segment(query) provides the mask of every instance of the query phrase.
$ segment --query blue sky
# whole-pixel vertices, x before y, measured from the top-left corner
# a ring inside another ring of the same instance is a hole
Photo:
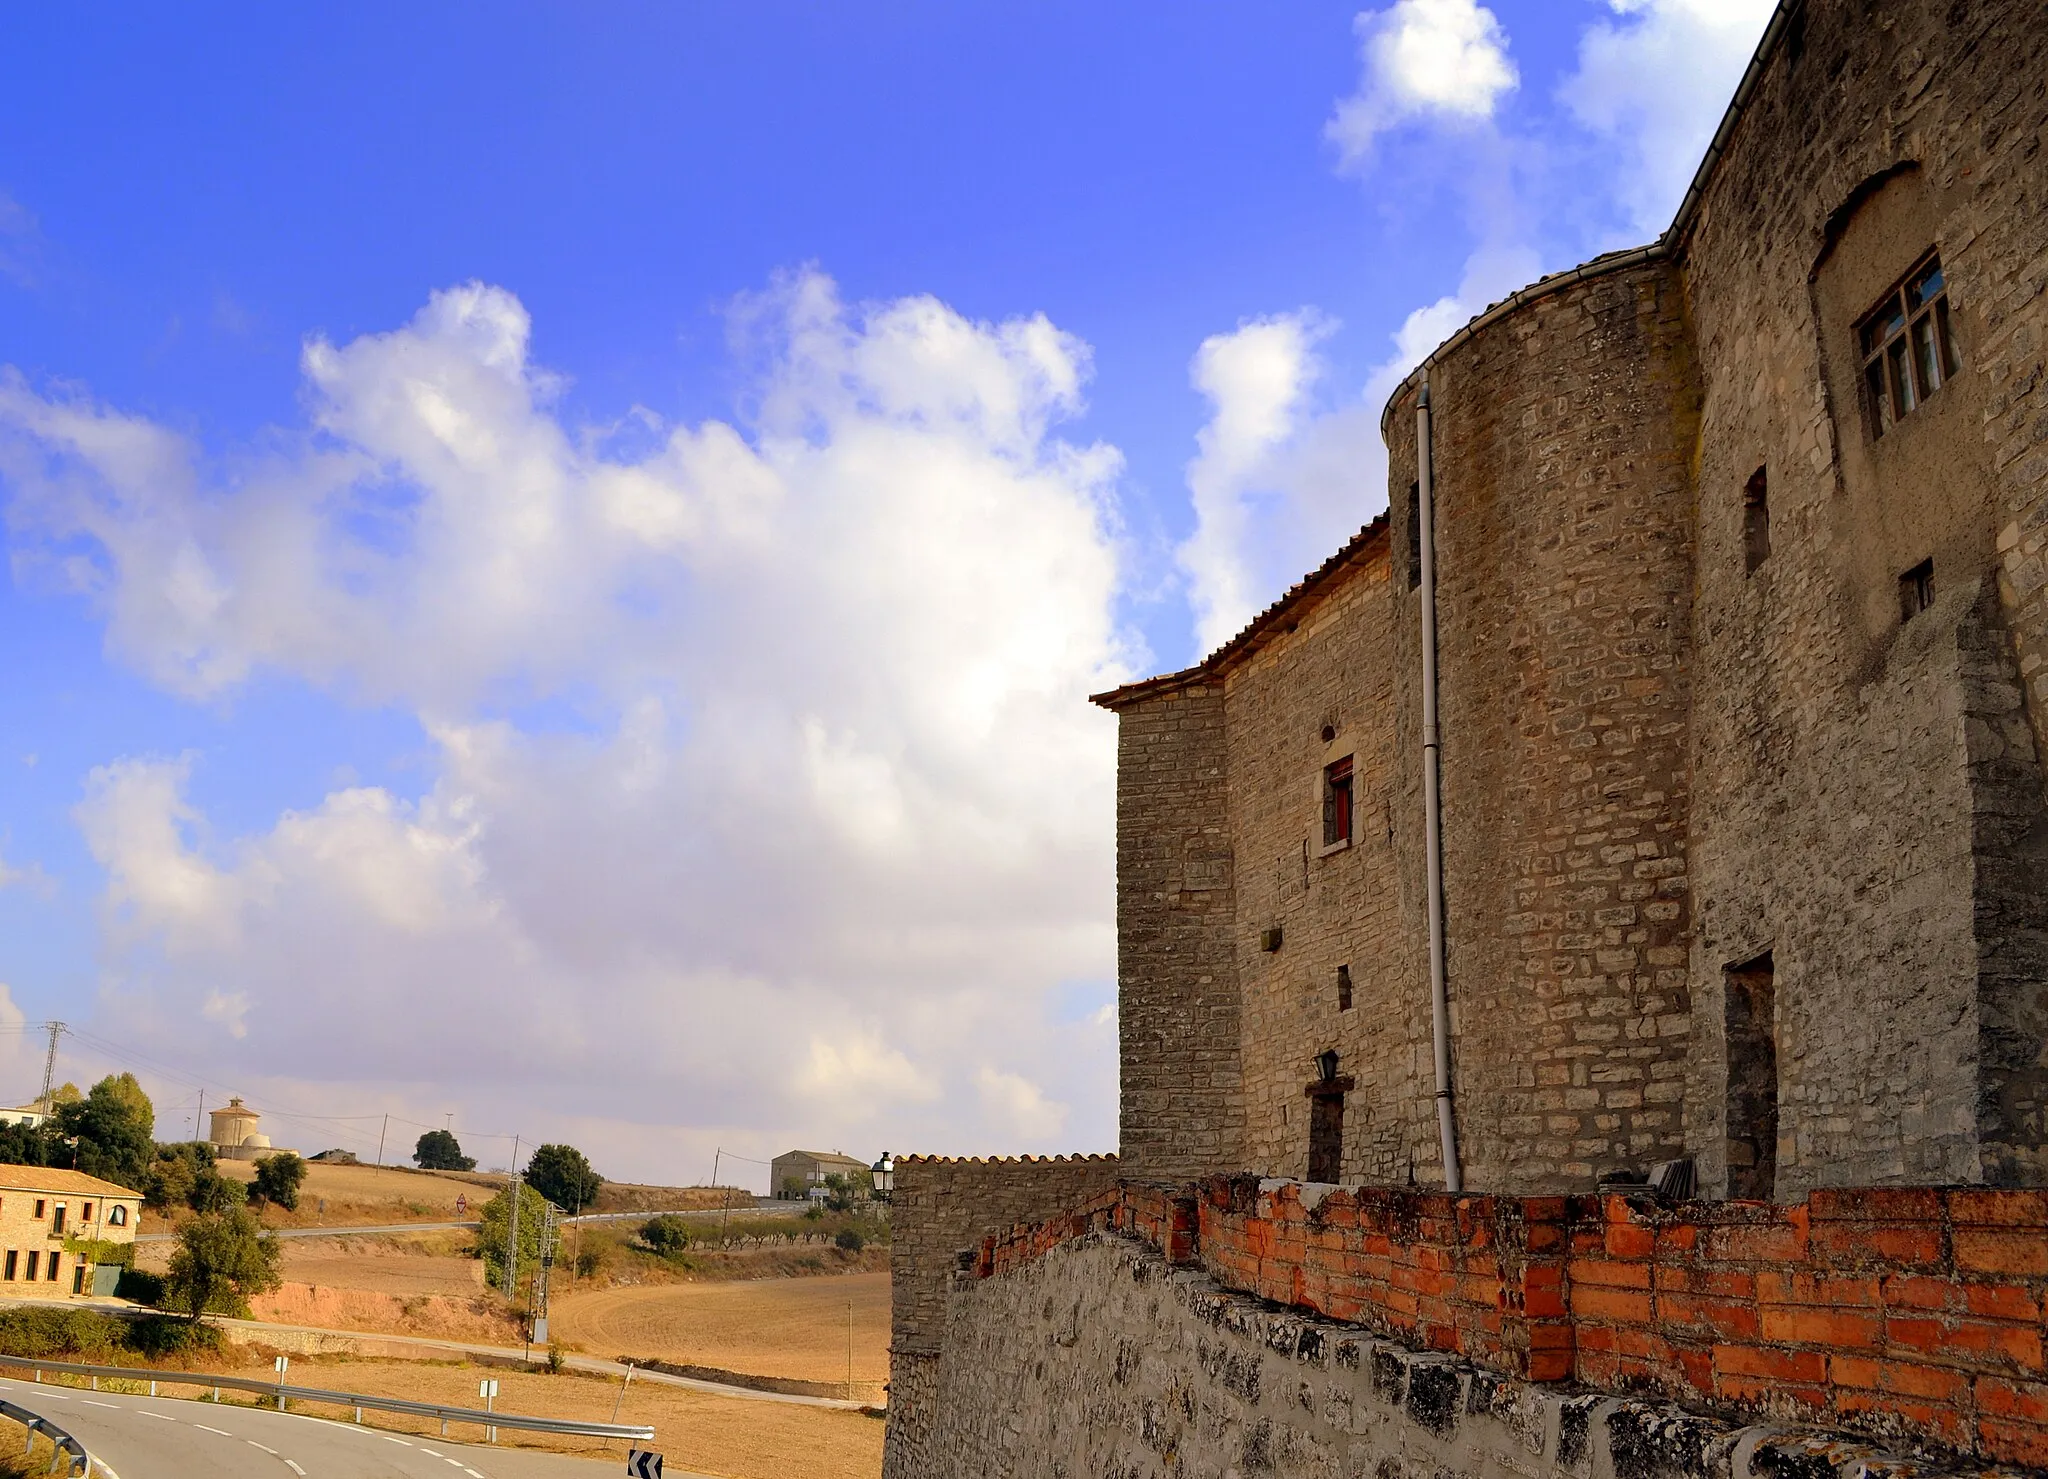
[[[372,1117],[579,1142],[613,1175],[696,1178],[716,1145],[764,1157],[791,1141],[978,1153],[1113,1145],[1112,724],[1082,702],[1089,689],[1193,660],[1384,504],[1376,413],[1398,374],[1467,316],[1529,278],[1661,228],[1765,21],[1762,0],[1402,1],[1393,5],[459,6],[279,12],[38,8],[0,22],[0,488],[10,560],[0,595],[0,975],[19,1020],[76,1022],[66,1073],[143,1068],[168,1120],[232,1089],[278,1115],[279,1142],[363,1149]],[[0,1097],[35,1088],[27,1049],[0,1059]]]

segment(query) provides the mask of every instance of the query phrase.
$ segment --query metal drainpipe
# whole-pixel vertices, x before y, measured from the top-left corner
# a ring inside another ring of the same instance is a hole
[[[1433,438],[1429,388],[1426,378],[1419,388],[1417,403],[1418,524],[1420,562],[1423,699],[1423,768],[1428,932],[1436,1106],[1446,1187],[1452,1194],[1463,1190],[1454,1119],[1445,954],[1441,843],[1440,744],[1437,696],[1437,647],[1433,505]]]

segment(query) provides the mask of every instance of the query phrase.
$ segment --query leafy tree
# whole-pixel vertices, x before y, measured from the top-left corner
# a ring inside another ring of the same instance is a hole
[[[860,1231],[851,1227],[841,1228],[833,1240],[838,1248],[850,1253],[860,1253],[865,1246],[866,1240]]]
[[[833,1172],[825,1177],[824,1186],[827,1194],[825,1200],[827,1209],[836,1212],[847,1212],[853,1210],[870,1196],[871,1179],[864,1173],[859,1178]]]
[[[158,1211],[166,1211],[175,1206],[190,1205],[200,1172],[213,1170],[216,1160],[212,1147],[203,1141],[157,1145],[154,1159],[145,1175],[142,1190],[146,1205]]]
[[[475,1158],[464,1156],[457,1138],[446,1129],[428,1131],[418,1138],[413,1158],[420,1168],[430,1170],[474,1171],[476,1164]]]
[[[53,1091],[50,1097],[50,1107],[53,1111],[65,1105],[80,1103],[85,1097],[75,1084],[67,1081]]]
[[[11,1123],[0,1126],[0,1163],[36,1166],[68,1166],[72,1158],[72,1149],[52,1124],[30,1125]]]
[[[254,1216],[243,1207],[196,1217],[181,1227],[165,1278],[164,1306],[182,1313],[194,1324],[209,1310],[244,1310],[250,1296],[278,1287],[282,1248],[276,1237],[264,1234]]]
[[[506,1266],[507,1226],[511,1204],[508,1194],[502,1191],[483,1206],[478,1241],[478,1254],[485,1260],[487,1281],[492,1287],[502,1289]],[[520,1186],[517,1279],[522,1283],[531,1278],[538,1267],[541,1254],[541,1231],[546,1200],[529,1184],[522,1182]],[[558,1248],[560,1236],[558,1228],[556,1239]]]
[[[242,1207],[247,1201],[247,1190],[241,1182],[222,1176],[214,1166],[203,1166],[194,1173],[193,1185],[186,1202],[196,1212],[203,1214],[218,1214]]]
[[[55,1118],[62,1133],[76,1141],[76,1169],[131,1188],[140,1189],[155,1155],[153,1106],[131,1072],[102,1078],[82,1100],[58,1105]]]
[[[665,1214],[650,1219],[641,1229],[640,1236],[650,1249],[666,1258],[686,1251],[692,1239],[688,1225],[682,1218]]]
[[[307,1175],[307,1163],[293,1152],[286,1151],[256,1160],[252,1200],[272,1202],[288,1210],[297,1210],[300,1190]]]
[[[568,1145],[544,1144],[535,1151],[528,1165],[526,1179],[544,1198],[573,1215],[582,1211],[594,1201],[603,1181],[580,1151]]]

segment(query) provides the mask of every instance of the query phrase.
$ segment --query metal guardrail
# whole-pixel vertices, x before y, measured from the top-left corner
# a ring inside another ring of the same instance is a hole
[[[71,1462],[66,1468],[68,1475],[89,1474],[92,1461],[84,1445],[67,1432],[32,1410],[0,1399],[0,1415],[21,1424],[29,1431],[31,1448],[34,1435],[39,1431],[56,1446],[51,1467],[53,1473],[59,1466],[62,1454],[70,1455]]]
[[[33,1370],[39,1382],[43,1372],[98,1378],[149,1382],[153,1392],[158,1383],[243,1391],[284,1400],[299,1400],[355,1408],[358,1416],[366,1409],[430,1418],[445,1424],[452,1421],[482,1426],[600,1438],[653,1439],[653,1426],[578,1421],[409,1401],[396,1398],[294,1386],[261,1379],[204,1373],[165,1371],[149,1368],[90,1365],[0,1355],[0,1365]]]

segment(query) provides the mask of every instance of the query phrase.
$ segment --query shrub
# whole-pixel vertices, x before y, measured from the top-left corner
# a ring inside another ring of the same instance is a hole
[[[160,1307],[164,1298],[165,1280],[161,1275],[131,1267],[122,1268],[116,1290],[117,1296],[141,1304]]]
[[[247,1189],[241,1182],[223,1176],[213,1166],[204,1166],[195,1172],[192,1188],[187,1197],[187,1205],[194,1211],[204,1215],[222,1214],[243,1207],[247,1200]]]
[[[119,1357],[131,1354],[153,1359],[188,1351],[217,1352],[223,1344],[219,1331],[157,1314],[132,1320],[89,1310],[36,1307],[17,1307],[0,1313],[0,1352],[35,1359],[73,1358],[92,1364],[119,1364]]]
[[[862,1251],[866,1244],[866,1240],[860,1231],[850,1226],[840,1229],[834,1240],[835,1245],[842,1250],[856,1254]]]
[[[665,1257],[671,1257],[685,1252],[693,1239],[687,1223],[682,1218],[670,1215],[662,1215],[651,1219],[642,1228],[640,1234],[642,1241],[655,1252]]]
[[[549,1375],[558,1375],[564,1370],[566,1363],[566,1358],[560,1346],[551,1343],[548,1348],[545,1360],[545,1369]]]
[[[272,1202],[288,1210],[297,1210],[300,1189],[307,1175],[306,1161],[288,1150],[256,1161],[252,1200]]]

